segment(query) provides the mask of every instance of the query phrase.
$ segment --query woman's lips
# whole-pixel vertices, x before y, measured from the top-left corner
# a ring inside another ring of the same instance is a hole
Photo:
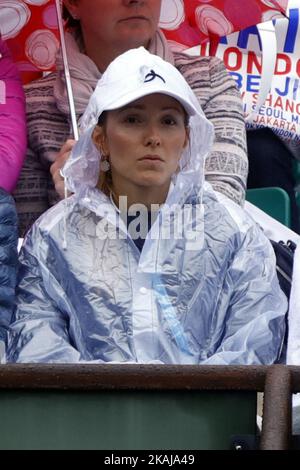
[[[155,161],[162,162],[163,162],[163,160],[160,156],[156,155],[146,155],[140,159],[138,160],[141,161],[150,161],[157,162]]]
[[[126,18],[125,18],[119,21],[125,21],[136,20],[140,20],[149,21],[148,18],[147,18],[143,16],[134,16]]]

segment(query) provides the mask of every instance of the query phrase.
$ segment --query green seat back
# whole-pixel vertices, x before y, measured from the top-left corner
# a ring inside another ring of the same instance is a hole
[[[288,227],[291,227],[291,215],[290,200],[288,195],[286,191],[280,188],[274,187],[266,188],[251,189],[247,190],[246,195],[246,199],[250,202],[256,206],[261,209],[269,215],[283,224]]]
[[[180,390],[146,391],[130,390],[95,391],[7,390],[0,390],[0,414],[1,418],[0,437],[0,449],[103,449],[107,450],[142,449],[229,449],[232,436],[249,434],[254,435],[256,427],[256,392]]]

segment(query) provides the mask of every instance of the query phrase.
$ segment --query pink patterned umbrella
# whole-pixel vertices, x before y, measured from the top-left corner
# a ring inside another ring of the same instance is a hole
[[[217,37],[227,35],[231,33],[268,20],[285,12],[289,0],[162,0],[162,11],[160,24],[168,39],[178,44],[183,48],[192,47]],[[22,74],[24,81],[29,81],[44,71],[53,70],[55,63],[55,56],[59,43],[59,38],[55,0],[0,0],[0,30],[2,35],[7,41]]]
[[[74,137],[78,139],[78,133],[72,88],[70,77],[64,38],[64,33],[61,9],[62,0],[0,0],[0,32],[3,38],[7,40],[15,60],[20,70],[24,82],[28,82],[40,76],[43,72],[55,69],[56,52],[61,45],[65,67],[66,84],[70,107],[70,112]]]
[[[15,61],[20,69],[24,83],[37,77],[44,71],[52,70],[55,65],[55,58],[56,52],[60,44],[59,38],[55,0],[0,0],[0,31],[3,38],[6,39],[11,50]]]
[[[288,0],[162,0],[162,11],[160,25],[168,39],[183,48],[189,48],[201,44],[206,41],[215,39],[263,22],[268,21],[285,13],[288,5]]]
[[[43,72],[51,70],[55,67],[55,57],[61,42],[66,75],[66,83],[68,92],[74,135],[76,139],[78,134],[71,82],[68,67],[67,54],[65,47],[60,7],[61,0],[0,0],[0,32],[11,48],[14,58],[22,74],[23,81],[27,82],[39,76]],[[162,0],[162,8],[160,24],[168,39],[181,48],[189,48],[210,40],[213,46],[217,38],[245,28],[271,19],[285,12],[287,8],[288,0]]]

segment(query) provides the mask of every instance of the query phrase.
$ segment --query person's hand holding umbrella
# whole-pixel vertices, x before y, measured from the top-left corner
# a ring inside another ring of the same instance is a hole
[[[68,159],[73,148],[77,140],[72,139],[68,139],[64,144],[61,149],[56,158],[54,163],[51,165],[50,170],[55,189],[61,199],[64,198],[65,190],[64,179],[61,174],[61,170]]]

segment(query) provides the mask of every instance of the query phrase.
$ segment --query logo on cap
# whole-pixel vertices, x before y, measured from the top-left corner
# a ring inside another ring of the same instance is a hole
[[[153,70],[151,68],[150,72],[145,77],[144,83],[147,83],[152,81],[156,78],[157,78],[161,79],[165,84],[166,82],[163,77],[158,74]]]

